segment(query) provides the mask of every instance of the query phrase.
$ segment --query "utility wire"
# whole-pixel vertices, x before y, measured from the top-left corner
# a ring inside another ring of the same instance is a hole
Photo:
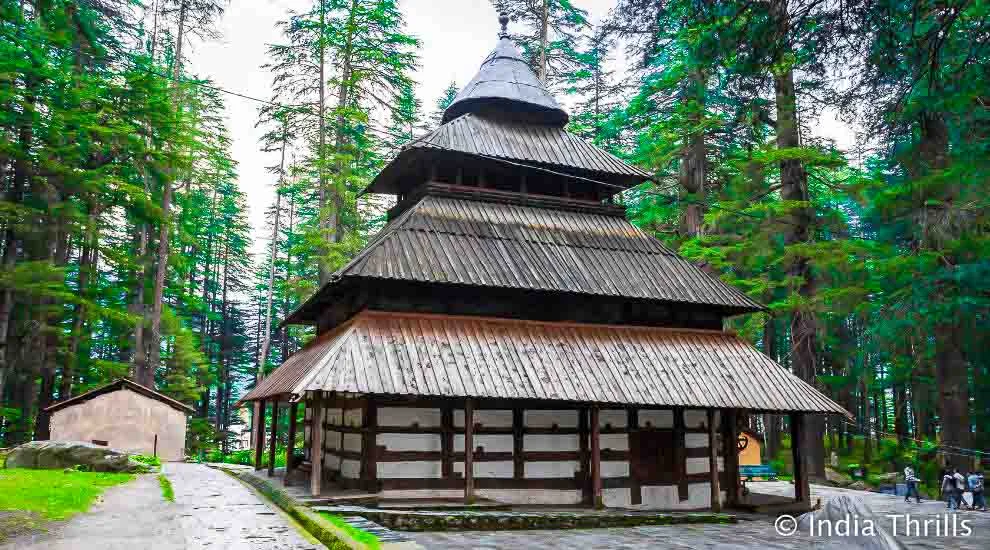
[[[171,81],[189,84],[270,106],[291,110],[311,112],[312,104],[287,104],[276,101],[264,99],[211,84],[201,80],[194,80],[161,73],[139,63],[125,54],[124,59],[136,69]],[[783,224],[797,228],[802,226],[782,219],[771,219],[758,215],[680,196],[663,194],[640,189],[634,191],[642,195],[663,199],[670,205],[679,202],[697,205],[757,220]],[[595,179],[570,174],[535,165],[511,161],[494,156],[477,153],[478,156],[502,163],[575,179],[615,189],[620,192],[626,191],[631,188]],[[376,133],[398,139],[407,140],[411,143],[423,137],[399,135],[387,130],[375,127],[370,122],[360,125],[364,128]],[[72,52],[72,49],[54,44],[41,42],[25,36],[14,36],[0,29],[0,33],[12,38],[19,38],[34,42],[43,46]],[[869,238],[848,234],[848,238],[872,242]],[[656,181],[651,177],[649,181]]]

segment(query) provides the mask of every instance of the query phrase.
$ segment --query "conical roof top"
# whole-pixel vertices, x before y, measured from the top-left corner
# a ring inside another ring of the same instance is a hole
[[[509,38],[505,28],[508,18],[504,14],[499,18],[503,26],[498,43],[494,51],[485,59],[476,75],[460,92],[444,113],[442,122],[446,123],[466,113],[488,111],[528,114],[530,120],[563,127],[568,122],[568,116],[540,81]]]

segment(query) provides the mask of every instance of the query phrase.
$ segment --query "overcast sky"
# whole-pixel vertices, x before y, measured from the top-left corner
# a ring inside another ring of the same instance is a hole
[[[422,101],[424,113],[431,112],[437,98],[452,80],[462,87],[476,72],[481,62],[494,47],[498,32],[497,13],[488,0],[403,0],[400,5],[406,17],[408,32],[422,40],[419,69],[415,75],[417,96]],[[190,58],[192,71],[199,76],[211,78],[222,88],[260,98],[270,98],[270,75],[260,67],[266,60],[266,46],[281,39],[275,23],[284,19],[292,8],[302,12],[313,0],[232,0],[220,25],[221,39],[214,42],[194,44]],[[266,245],[267,237],[264,233],[264,211],[273,199],[273,179],[264,167],[277,163],[277,159],[259,151],[259,132],[254,128],[259,104],[249,100],[227,95],[226,105],[233,157],[238,163],[239,184],[248,197],[249,218],[255,232],[254,251],[259,253]],[[576,5],[588,11],[592,22],[598,22],[614,4],[616,0],[573,0]],[[838,139],[840,147],[848,144],[848,132],[828,117],[821,126],[821,133]]]

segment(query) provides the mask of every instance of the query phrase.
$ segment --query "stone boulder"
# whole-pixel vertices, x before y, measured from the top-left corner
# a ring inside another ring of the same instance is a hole
[[[73,468],[80,466],[85,470],[99,472],[141,473],[149,471],[148,466],[130,459],[128,454],[110,448],[77,441],[33,441],[11,449],[7,457],[6,468],[57,469]]]
[[[850,476],[837,471],[831,468],[825,468],[825,477],[828,484],[839,487],[847,487],[852,484],[854,480]]]
[[[842,550],[856,549],[861,550],[906,550],[905,546],[889,532],[890,519],[877,517],[861,498],[847,495],[839,495],[829,498],[822,508],[802,515],[797,518],[797,533],[805,535],[811,534],[816,542],[815,548]]]

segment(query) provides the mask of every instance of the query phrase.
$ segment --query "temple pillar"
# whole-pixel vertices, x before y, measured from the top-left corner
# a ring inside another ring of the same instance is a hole
[[[601,474],[600,429],[600,414],[598,406],[592,406],[590,416],[591,442],[591,458],[590,462],[592,481],[592,497],[595,508],[604,508],[602,481]]]
[[[255,450],[254,464],[255,470],[262,470],[262,458],[264,445],[265,425],[265,410],[266,404],[263,399],[255,402],[254,417],[254,452]]]
[[[324,405],[322,401],[322,392],[317,392],[317,396],[314,399],[312,409],[312,422],[310,427],[311,439],[311,447],[310,451],[311,459],[311,471],[310,488],[312,496],[316,497],[320,496],[322,489],[322,483],[324,435]]]
[[[473,451],[474,451],[473,439],[474,425],[474,404],[472,399],[468,398],[465,402],[464,417],[464,451],[465,455],[464,466],[465,483],[464,490],[464,499],[466,504],[471,504],[474,499]]]
[[[710,481],[711,507],[713,511],[717,512],[721,511],[719,470],[718,465],[718,441],[715,416],[716,412],[713,408],[707,411],[707,416],[709,443],[709,467]]]
[[[277,447],[277,434],[278,426],[279,404],[277,397],[272,403],[272,420],[270,437],[269,442],[269,446],[268,469],[267,473],[269,477],[274,477]]]
[[[289,422],[287,438],[286,455],[286,467],[284,481],[285,485],[289,485],[289,478],[290,474],[293,470],[293,458],[297,428],[297,416],[298,408],[297,404],[289,401]]]

